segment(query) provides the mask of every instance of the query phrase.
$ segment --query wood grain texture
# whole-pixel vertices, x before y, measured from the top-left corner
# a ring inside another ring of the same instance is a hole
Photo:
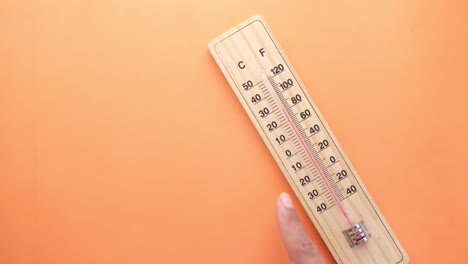
[[[209,43],[209,49],[233,90],[244,108],[312,221],[338,263],[408,263],[409,259],[405,251],[379,210],[341,147],[289,61],[273,36],[264,19],[260,15],[256,15],[228,31]],[[351,247],[342,232],[362,221],[370,233],[368,242],[358,246]]]

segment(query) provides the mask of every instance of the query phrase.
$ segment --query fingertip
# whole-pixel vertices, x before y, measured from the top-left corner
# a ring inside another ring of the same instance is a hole
[[[291,199],[291,198],[288,193],[283,192],[283,193],[280,194],[279,199],[282,205],[287,208],[289,209],[293,209],[294,208],[293,203]]]
[[[276,209],[277,220],[280,232],[289,255],[293,263],[324,263],[316,247],[308,236],[295,210],[290,196],[286,193],[282,193],[278,196]],[[311,260],[315,262],[308,262]]]
[[[290,222],[291,215],[295,215],[295,211],[290,197],[288,193],[283,192],[278,196],[276,204],[276,211],[277,221],[280,228],[281,230],[289,222]]]

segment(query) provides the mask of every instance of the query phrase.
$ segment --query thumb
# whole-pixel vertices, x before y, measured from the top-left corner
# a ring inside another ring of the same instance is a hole
[[[280,231],[286,248],[292,264],[321,264],[325,263],[317,248],[307,235],[304,228],[299,219],[293,207],[293,204],[290,197],[287,193],[282,193],[277,200],[276,211],[277,219]]]

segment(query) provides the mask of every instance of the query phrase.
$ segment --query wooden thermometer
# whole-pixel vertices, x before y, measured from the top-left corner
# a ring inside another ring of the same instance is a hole
[[[213,56],[280,168],[331,252],[338,263],[409,263],[409,258],[366,189],[364,185],[302,83],[262,17],[257,15],[242,23],[210,42],[209,47]]]

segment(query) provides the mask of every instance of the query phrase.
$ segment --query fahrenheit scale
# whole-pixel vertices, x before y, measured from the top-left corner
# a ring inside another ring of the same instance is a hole
[[[210,42],[209,47],[213,56],[295,193],[338,263],[409,263],[409,258],[374,202],[319,111],[307,92],[302,82],[272,35],[262,16],[256,15]]]

